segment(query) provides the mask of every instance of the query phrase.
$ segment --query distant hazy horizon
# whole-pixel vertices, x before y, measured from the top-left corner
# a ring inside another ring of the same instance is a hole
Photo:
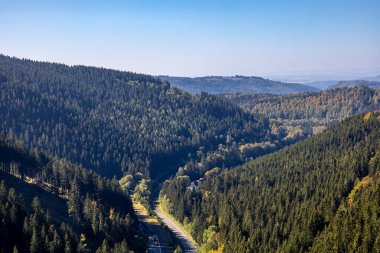
[[[260,76],[277,80],[306,82],[319,80],[354,79],[380,75],[380,1],[371,0],[365,1],[345,0],[329,1],[325,0],[316,2],[296,0],[292,1],[179,1],[42,1],[0,1],[0,27],[2,31],[0,46],[0,54],[42,61],[58,62],[70,65],[87,65],[157,75],[186,76],[229,76],[233,75]]]

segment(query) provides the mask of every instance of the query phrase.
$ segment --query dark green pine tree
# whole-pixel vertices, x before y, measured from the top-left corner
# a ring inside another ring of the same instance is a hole
[[[71,182],[69,194],[68,199],[68,212],[71,217],[78,223],[80,223],[81,217],[81,208],[80,191],[77,178],[75,177],[73,181]]]
[[[41,240],[40,234],[38,233],[36,228],[33,229],[31,240],[30,243],[30,252],[33,253],[39,253],[43,251],[43,244]]]

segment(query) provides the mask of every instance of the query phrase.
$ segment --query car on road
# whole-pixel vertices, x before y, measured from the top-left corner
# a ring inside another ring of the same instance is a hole
[[[158,237],[159,236],[155,235],[153,237],[153,242],[155,246],[159,246],[159,242]]]

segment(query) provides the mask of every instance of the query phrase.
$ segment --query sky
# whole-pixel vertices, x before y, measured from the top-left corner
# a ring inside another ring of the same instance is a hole
[[[101,1],[91,0],[62,1],[44,0],[0,0],[0,54],[37,60],[57,62],[73,65],[89,65],[156,75],[195,76],[218,75],[250,75],[283,78],[308,77],[316,79],[380,75],[380,0],[374,0],[232,0],[228,1],[220,0],[161,0],[126,0],[122,1],[108,0]]]

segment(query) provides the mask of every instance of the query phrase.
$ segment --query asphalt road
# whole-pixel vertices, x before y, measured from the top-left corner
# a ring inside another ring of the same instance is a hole
[[[174,251],[170,245],[174,242],[172,242],[172,238],[169,231],[165,228],[161,226],[159,222],[154,218],[149,215],[145,209],[141,209],[141,207],[137,208],[136,203],[134,205],[135,211],[140,222],[140,230],[145,232],[148,236],[148,245],[147,252],[152,253],[171,253]]]
[[[162,221],[175,235],[179,241],[179,243],[183,251],[183,252],[190,253],[196,253],[197,251],[195,246],[193,243],[179,226],[166,215],[159,207],[157,203],[154,203],[154,210],[157,215]]]

